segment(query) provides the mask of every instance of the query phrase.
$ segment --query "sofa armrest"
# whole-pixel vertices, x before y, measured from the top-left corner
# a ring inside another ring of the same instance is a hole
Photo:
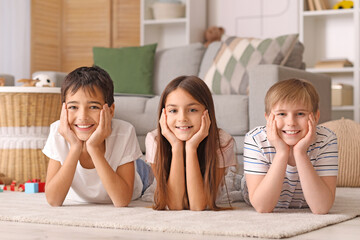
[[[4,74],[0,73],[0,78],[3,78],[4,80],[4,86],[15,86],[15,79],[13,75],[8,74]]]
[[[264,116],[265,108],[264,99],[268,89],[274,84],[279,81],[291,78],[296,78],[308,80],[314,85],[320,96],[320,118],[319,123],[325,122],[331,120],[331,79],[329,76],[322,74],[307,72],[303,70],[275,65],[265,65],[267,64],[257,66],[249,72],[249,125],[251,129],[257,126],[266,125],[266,121]]]
[[[37,71],[32,74],[32,78],[33,78],[37,75],[41,74],[45,74],[45,75],[49,76],[49,78],[55,82],[55,87],[61,87],[61,85],[64,79],[68,73],[64,72],[48,71]]]

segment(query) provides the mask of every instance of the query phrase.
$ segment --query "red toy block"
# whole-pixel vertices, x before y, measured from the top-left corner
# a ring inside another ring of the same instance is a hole
[[[39,180],[38,185],[38,192],[45,192],[45,182],[40,182]]]

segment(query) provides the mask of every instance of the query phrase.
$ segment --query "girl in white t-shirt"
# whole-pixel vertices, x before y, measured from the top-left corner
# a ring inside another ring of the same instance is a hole
[[[129,123],[113,118],[114,112],[113,83],[108,73],[99,67],[81,67],[73,71],[66,76],[61,88],[61,95],[63,104],[60,119],[51,125],[49,137],[43,150],[44,154],[50,158],[47,172],[45,193],[48,203],[52,206],[61,206],[66,198],[82,202],[103,203],[112,203],[115,207],[127,206],[131,200],[140,196],[143,186],[141,179],[135,168],[134,162],[142,155],[136,136],[134,127]]]
[[[158,128],[147,135],[146,140],[146,161],[151,163],[157,183],[154,198],[154,209],[166,209],[175,210],[188,209],[193,210],[218,209],[215,203],[219,186],[224,177],[225,169],[230,166],[236,165],[236,160],[234,152],[234,140],[229,134],[217,128],[213,101],[211,93],[206,84],[200,79],[194,76],[182,76],[175,79],[168,84],[161,96],[158,115],[159,119]]]

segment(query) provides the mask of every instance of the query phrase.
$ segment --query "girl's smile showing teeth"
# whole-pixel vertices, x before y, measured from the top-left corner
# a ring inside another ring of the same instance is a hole
[[[192,126],[176,126],[176,128],[182,130],[186,130],[192,128]]]

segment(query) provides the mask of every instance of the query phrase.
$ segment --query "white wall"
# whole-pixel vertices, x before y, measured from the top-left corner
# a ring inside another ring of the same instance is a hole
[[[265,37],[272,37],[290,33],[299,33],[298,22],[298,12],[299,0],[208,0],[208,26],[221,26],[225,28],[226,34],[231,36],[254,37],[264,38]]]
[[[227,35],[231,35],[257,37],[271,37],[289,33],[294,33],[298,32],[298,0],[208,0],[208,26],[220,26],[224,27]],[[23,78],[30,78],[30,0],[0,0],[0,72],[15,75],[16,80]]]
[[[30,1],[26,0],[0,0],[0,72],[14,75],[16,80],[23,78],[30,78]]]

